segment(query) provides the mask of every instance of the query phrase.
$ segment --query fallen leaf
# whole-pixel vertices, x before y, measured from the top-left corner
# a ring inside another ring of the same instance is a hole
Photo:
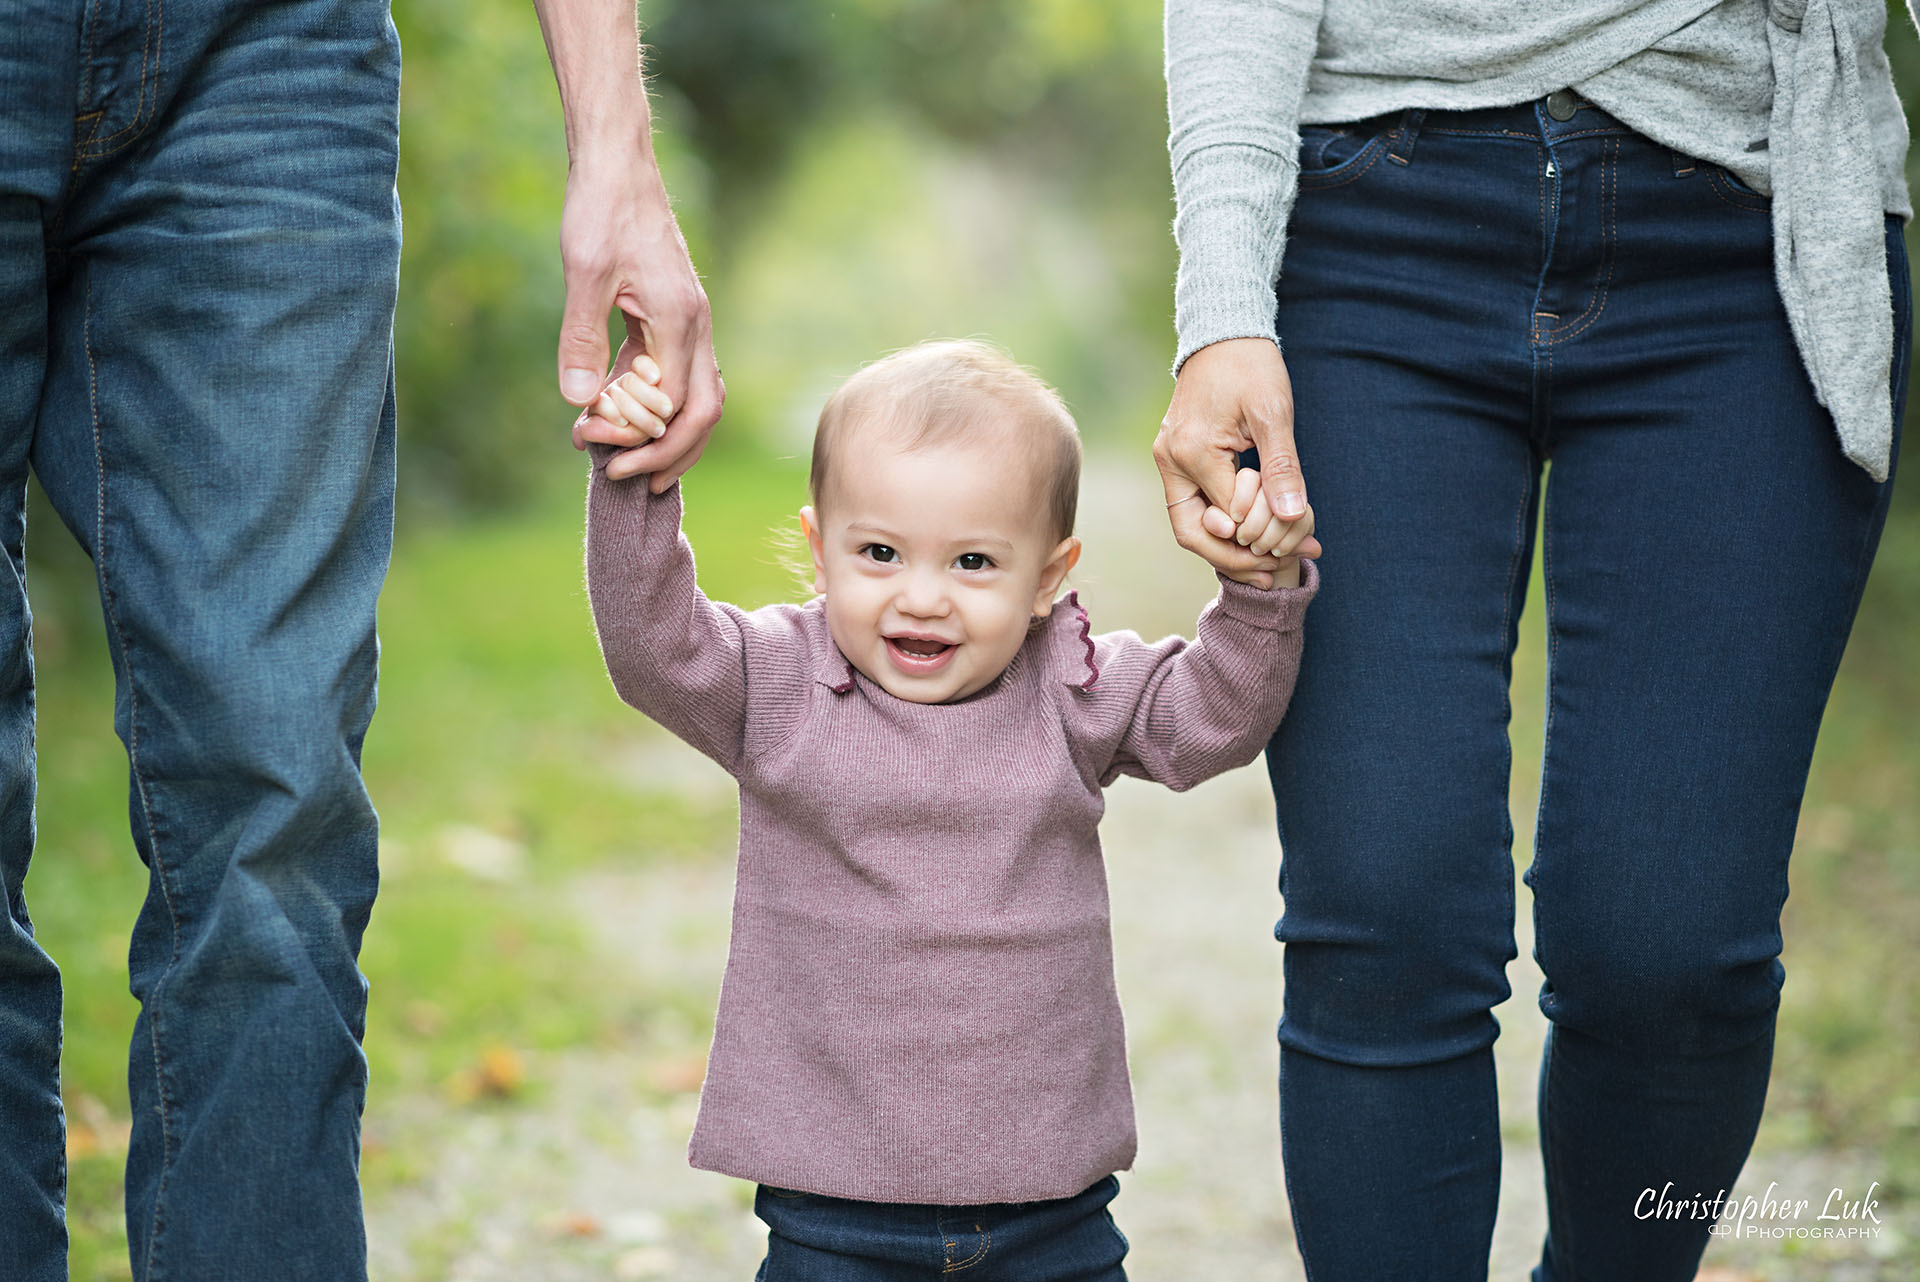
[[[578,1238],[595,1238],[602,1234],[602,1225],[596,1216],[586,1212],[575,1211],[561,1213],[551,1217],[545,1223],[548,1232],[555,1236]]]
[[[448,1095],[457,1103],[471,1103],[481,1098],[508,1099],[517,1095],[525,1085],[526,1073],[524,1061],[518,1052],[508,1047],[496,1045],[485,1049],[477,1064],[456,1072],[447,1084]]]
[[[480,1066],[480,1086],[483,1094],[504,1098],[517,1094],[524,1085],[526,1073],[524,1063],[520,1055],[512,1049],[504,1046],[492,1046],[483,1053]]]

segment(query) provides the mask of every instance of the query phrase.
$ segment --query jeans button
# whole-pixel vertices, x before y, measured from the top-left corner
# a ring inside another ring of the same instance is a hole
[[[1546,108],[1549,115],[1557,121],[1565,122],[1572,119],[1581,105],[1578,95],[1570,89],[1561,89],[1550,93],[1546,99]]]

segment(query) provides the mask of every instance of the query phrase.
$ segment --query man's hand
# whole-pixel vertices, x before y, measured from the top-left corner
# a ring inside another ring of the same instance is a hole
[[[614,365],[623,374],[643,352],[659,368],[659,389],[675,408],[658,440],[620,452],[606,467],[611,478],[652,472],[651,487],[661,492],[697,460],[721,414],[725,393],[713,351],[709,307],[668,202],[652,149],[648,104],[639,64],[638,30],[632,0],[534,0],[559,85],[566,125],[570,165],[560,237],[566,295],[558,352],[561,392],[571,404],[589,406],[608,383],[606,318],[616,305],[626,317],[626,335]],[[574,424],[574,444],[584,449],[589,414],[583,412]]]
[[[643,353],[656,363],[661,393],[679,410],[666,421],[666,434],[642,447],[625,450],[607,464],[611,479],[651,472],[658,493],[696,462],[721,414],[725,393],[713,352],[709,308],[655,172],[639,191],[621,175],[588,176],[577,163],[569,180],[561,231],[561,249],[566,295],[559,350],[563,394],[575,404],[591,402],[601,393],[607,359],[606,317],[615,304],[625,314],[627,333],[614,364],[617,371],[627,371]],[[584,447],[584,413],[573,430],[576,447]]]
[[[1265,338],[1220,341],[1193,353],[1182,366],[1171,403],[1153,447],[1154,457],[1163,478],[1170,520],[1178,544],[1203,557],[1226,577],[1266,588],[1274,585],[1276,572],[1298,564],[1291,558],[1320,556],[1293,441],[1293,407],[1290,380],[1277,347]],[[1259,485],[1237,484],[1239,454],[1250,447],[1260,453]],[[1275,555],[1290,543],[1290,554]]]

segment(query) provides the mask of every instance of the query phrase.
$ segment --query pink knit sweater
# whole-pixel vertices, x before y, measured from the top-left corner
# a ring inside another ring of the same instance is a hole
[[[955,704],[923,705],[898,699],[855,672],[832,641],[820,601],[747,611],[704,597],[680,526],[680,487],[651,497],[644,479],[611,482],[595,467],[588,500],[587,581],[603,655],[620,696],[726,768],[739,781],[741,822],[731,944],[690,1156],[694,1166],[777,1186],[863,1200],[953,1205],[1063,1198],[1132,1163],[1136,1141],[1098,835],[1104,785],[1124,772],[1182,789],[1254,758],[1278,722],[1294,685],[1303,612],[1318,583],[1267,592],[1227,582],[1198,620],[1198,641],[1145,642],[1129,631],[1094,635],[1075,595],[1065,597],[994,684]]]

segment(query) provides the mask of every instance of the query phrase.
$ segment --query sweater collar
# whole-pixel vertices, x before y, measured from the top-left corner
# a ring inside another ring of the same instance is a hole
[[[828,635],[820,653],[820,657],[816,665],[815,679],[838,694],[846,694],[854,688],[856,670]]]
[[[1046,622],[1052,669],[1061,682],[1083,691],[1092,691],[1099,675],[1095,646],[1091,638],[1090,619],[1074,590],[1056,602]]]

